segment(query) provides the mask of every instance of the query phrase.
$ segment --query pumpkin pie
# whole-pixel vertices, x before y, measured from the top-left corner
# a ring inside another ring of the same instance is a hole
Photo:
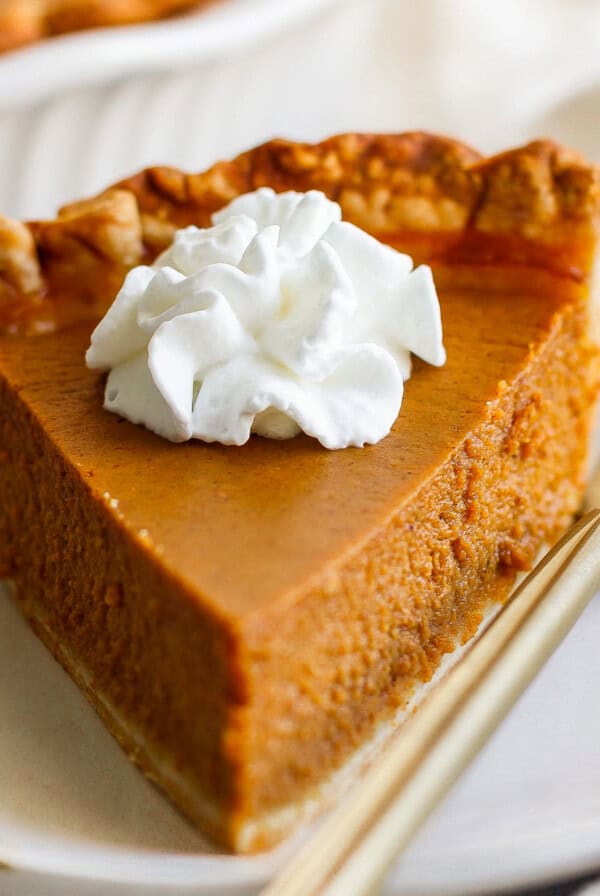
[[[85,29],[129,24],[157,20],[208,4],[215,0],[3,0],[0,12],[0,52],[11,50],[23,45],[49,37]]]
[[[84,691],[128,754],[194,822],[231,850],[252,851],[274,843],[338,792],[401,711],[418,683],[429,679],[445,654],[473,635],[488,607],[509,595],[517,576],[569,523],[582,501],[599,380],[598,291],[594,275],[600,201],[600,173],[574,153],[543,140],[489,159],[452,140],[420,133],[391,136],[345,135],[314,145],[275,140],[198,175],[157,167],[129,178],[96,198],[65,207],[55,220],[25,224],[0,219],[0,569],[16,582],[19,601],[32,626]],[[399,417],[390,435],[374,447],[328,451],[306,436],[280,442],[253,437],[240,449],[198,442],[174,445],[102,409],[103,377],[84,366],[90,335],[132,265],[150,261],[171,242],[176,227],[209,224],[211,214],[235,197],[266,184],[278,191],[319,189],[340,203],[345,219],[432,267],[440,299],[448,361],[440,370],[416,361]]]

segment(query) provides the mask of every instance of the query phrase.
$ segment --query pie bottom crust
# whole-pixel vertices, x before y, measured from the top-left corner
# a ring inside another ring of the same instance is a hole
[[[172,800],[173,805],[210,836],[218,840],[231,839],[230,819],[198,786],[197,782],[190,781],[165,750],[145,737],[140,727],[126,720],[111,701],[94,686],[92,676],[81,661],[59,641],[44,620],[43,609],[17,592],[16,597],[21,610],[35,633],[77,685],[131,761]],[[452,667],[459,663],[467,644],[458,643],[454,651],[446,654],[432,678],[418,685],[413,696],[406,705],[378,724],[370,737],[346,759],[343,765],[298,800],[240,823],[235,831],[234,842],[235,851],[242,854],[254,851],[256,843],[267,844],[279,843],[302,823],[308,823],[340,798],[377,757],[402,723]],[[489,605],[478,631],[479,635],[490,625],[502,607],[500,603]],[[512,594],[527,574],[520,572],[515,582]],[[543,556],[549,546],[544,545],[535,562]]]
[[[85,666],[56,636],[44,620],[44,614],[41,608],[21,594],[16,590],[17,601],[30,626],[56,659],[77,685],[130,759],[152,782],[157,784],[167,792],[188,817],[210,835],[217,838],[222,835],[226,827],[226,817],[213,802],[200,792],[197,785],[188,784],[184,774],[180,773],[166,751],[146,740],[140,728],[127,721],[110,700],[94,686],[91,674]]]

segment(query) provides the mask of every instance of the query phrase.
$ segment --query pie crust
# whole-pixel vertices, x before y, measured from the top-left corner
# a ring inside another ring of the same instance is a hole
[[[599,377],[595,264],[600,204],[600,173],[576,154],[543,140],[489,159],[452,140],[415,132],[402,135],[343,135],[315,145],[273,141],[198,175],[157,167],[131,177],[97,197],[65,207],[54,222],[0,221],[0,567],[14,578],[26,617],[83,689],[129,754],[193,820],[231,849],[248,851],[272,844],[331,798],[347,768],[351,779],[373,742],[381,743],[418,683],[431,677],[445,653],[473,634],[490,604],[505,599],[518,575],[569,523],[583,496]],[[85,368],[83,357],[93,325],[111,302],[128,268],[156,257],[180,225],[209,223],[211,214],[235,196],[263,185],[280,190],[318,188],[341,203],[345,218],[432,266],[440,295],[449,363],[439,371],[416,362],[399,419],[388,437],[369,449],[328,452],[301,436],[284,443],[254,438],[240,449],[195,444],[173,445],[102,410],[102,379]]]
[[[196,175],[165,167],[152,167],[115,185],[97,197],[63,206],[56,220],[24,224],[0,217],[0,325],[9,330],[46,329],[86,315],[92,319],[104,311],[129,267],[152,260],[171,242],[175,229],[192,223],[207,227],[212,213],[239,195],[267,184],[279,191],[318,189],[341,204],[344,218],[392,244],[399,234],[405,247],[408,243],[415,260],[442,265],[474,262],[527,265],[581,281],[589,275],[599,220],[600,194],[600,168],[588,165],[579,154],[545,140],[487,159],[458,141],[422,133],[395,135],[345,134],[314,145],[276,139]]]

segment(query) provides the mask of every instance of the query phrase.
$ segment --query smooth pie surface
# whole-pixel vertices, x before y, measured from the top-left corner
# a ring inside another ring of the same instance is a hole
[[[485,294],[442,292],[441,300],[448,360],[444,369],[434,369],[416,361],[401,413],[390,436],[374,447],[330,452],[303,436],[283,443],[254,437],[245,447],[234,448],[196,443],[176,446],[102,410],[103,379],[85,368],[84,355],[89,339],[89,327],[76,327],[59,334],[0,343],[0,372],[28,405],[62,453],[77,466],[96,498],[109,504],[128,529],[159,546],[163,563],[227,615],[249,613],[304,585],[373,534],[446,461],[453,450],[484,417],[486,402],[496,398],[500,381],[511,382],[526,366],[530,346],[544,341],[560,302],[545,296],[512,295],[510,301],[515,313],[507,313],[507,297],[500,292]]]

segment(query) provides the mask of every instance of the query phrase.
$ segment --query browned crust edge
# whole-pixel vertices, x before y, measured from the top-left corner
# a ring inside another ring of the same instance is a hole
[[[475,258],[486,254],[493,243],[496,262],[519,256],[534,265],[552,264],[558,272],[585,280],[591,268],[591,251],[600,218],[600,168],[587,164],[579,154],[544,139],[490,158],[482,158],[476,151],[458,141],[421,132],[394,135],[344,134],[313,144],[276,139],[248,151],[231,160],[218,162],[205,172],[191,175],[169,167],[153,167],[127,178],[96,197],[63,207],[55,220],[23,224],[0,216],[0,332],[47,329],[62,325],[58,305],[79,309],[77,313],[61,317],[99,317],[118,289],[126,271],[137,264],[152,261],[171,241],[175,230],[188,224],[209,225],[212,213],[242,193],[267,185],[278,191],[319,189],[340,203],[345,218],[385,240],[410,233],[412,239],[437,239],[434,256],[443,262],[464,261],[464,243],[477,243]],[[431,260],[431,246],[421,260]]]

